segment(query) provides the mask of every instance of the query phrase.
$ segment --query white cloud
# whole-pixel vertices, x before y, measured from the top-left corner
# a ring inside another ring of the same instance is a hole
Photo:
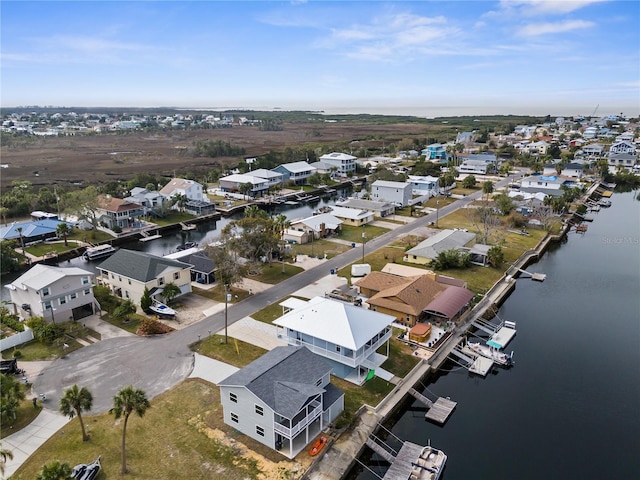
[[[581,29],[590,28],[596,25],[595,23],[582,20],[569,20],[565,21],[552,23],[537,23],[526,25],[518,31],[518,34],[522,36],[534,36],[566,32]]]
[[[610,0],[501,0],[500,5],[503,10],[517,9],[519,13],[527,15],[559,14],[560,15],[572,12],[596,3],[601,3]]]

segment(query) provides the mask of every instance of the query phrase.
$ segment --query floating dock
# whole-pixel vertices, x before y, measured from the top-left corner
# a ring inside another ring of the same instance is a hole
[[[465,365],[469,372],[483,376],[487,375],[493,366],[494,361],[488,358],[482,357],[466,346],[464,346],[459,344],[451,350],[451,353],[467,364]]]
[[[506,327],[501,327],[497,332],[492,335],[490,340],[500,346],[500,348],[504,348],[512,339],[516,335],[516,330],[512,328]]]
[[[429,399],[411,387],[408,392],[408,393],[425,405],[429,409],[425,415],[426,419],[434,421],[441,424],[444,424],[455,408],[457,403],[447,398],[439,397],[434,403]]]

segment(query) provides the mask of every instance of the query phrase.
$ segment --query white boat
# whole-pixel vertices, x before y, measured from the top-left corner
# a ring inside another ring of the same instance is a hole
[[[100,455],[94,462],[90,464],[80,464],[75,466],[72,471],[71,477],[75,480],[94,480],[98,475],[100,471],[101,467],[100,460]]]
[[[478,354],[484,357],[493,360],[496,364],[507,366],[513,364],[513,352],[509,355],[499,350],[498,345],[491,345],[492,341],[488,341],[486,346],[482,344],[475,342],[467,342],[467,346],[473,351]]]
[[[83,254],[83,258],[86,260],[95,260],[107,257],[116,252],[116,248],[109,244],[104,244],[102,245],[88,247]]]
[[[422,450],[419,457],[415,460],[410,478],[410,479],[429,480],[438,480],[440,477],[443,469],[444,469],[447,458],[446,454],[442,451],[429,446],[425,446]]]
[[[176,315],[176,311],[161,302],[155,301],[152,306],[149,307],[151,311],[161,316],[166,317],[172,317]]]

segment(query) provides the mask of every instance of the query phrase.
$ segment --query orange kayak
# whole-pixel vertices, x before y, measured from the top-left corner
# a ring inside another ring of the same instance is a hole
[[[326,436],[322,435],[314,442],[314,443],[310,450],[310,455],[313,456],[317,455],[324,447],[326,445],[327,441],[328,440]]]

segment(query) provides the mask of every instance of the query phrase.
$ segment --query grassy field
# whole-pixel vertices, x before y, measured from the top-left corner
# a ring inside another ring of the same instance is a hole
[[[325,253],[329,259],[330,258],[346,251],[352,247],[323,239],[319,239],[309,243],[300,245],[301,244],[292,245],[292,254],[294,255],[298,254],[303,255],[324,257]]]
[[[225,290],[224,285],[219,284],[210,289],[203,289],[195,287],[192,287],[192,292],[196,294],[220,303],[225,303]],[[232,303],[238,302],[249,296],[248,291],[232,286],[231,286],[228,291],[232,296]]]
[[[2,420],[2,427],[0,430],[0,439],[9,436],[27,426],[39,415],[42,410],[40,401],[38,399],[38,408],[33,407],[31,391],[31,384],[26,385],[22,383],[22,388],[26,395],[25,400],[22,401],[16,412],[16,419]]]
[[[240,368],[245,366],[263,355],[267,350],[245,342],[229,337],[226,344],[224,335],[212,335],[192,345],[192,350],[203,355]]]
[[[389,229],[372,225],[367,225],[363,227],[360,227],[348,225],[342,225],[340,234],[336,238],[350,242],[354,242],[357,244],[362,244],[362,234],[364,233],[366,237],[365,240],[374,238],[388,232]]]
[[[131,473],[120,475],[122,421],[116,421],[112,415],[106,414],[84,416],[91,438],[89,442],[82,442],[78,420],[74,419],[50,439],[29,458],[12,478],[17,479],[34,479],[43,465],[57,459],[70,465],[90,462],[101,454],[102,471],[98,479],[119,479],[172,480],[181,478],[202,479],[223,478],[227,480],[238,480],[290,478],[283,473],[279,478],[278,471],[287,471],[294,466],[293,462],[285,461],[281,456],[223,424],[218,388],[205,382],[194,380],[187,380],[173,389],[153,399],[150,408],[142,419],[132,414],[127,427],[127,465]]]
[[[17,362],[24,361],[53,360],[59,358],[84,346],[77,341],[76,338],[91,342],[87,337],[92,337],[97,339],[101,339],[101,335],[97,332],[91,329],[85,327],[79,322],[65,322],[57,324],[63,329],[64,333],[58,338],[51,343],[44,343],[34,340],[7,351],[3,352],[3,358],[13,358],[13,352],[19,349],[20,355]],[[63,347],[66,343],[67,347]]]
[[[283,263],[280,261],[273,261],[271,265],[267,264],[263,265],[260,274],[249,277],[253,280],[269,284],[276,284],[304,271],[304,269],[286,262],[284,262],[284,273],[283,270]]]

